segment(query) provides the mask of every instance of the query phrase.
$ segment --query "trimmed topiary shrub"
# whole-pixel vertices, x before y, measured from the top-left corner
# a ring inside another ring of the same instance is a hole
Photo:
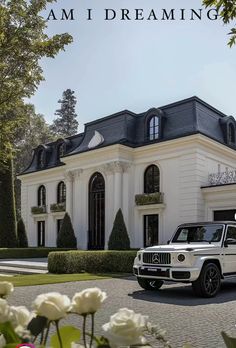
[[[18,243],[18,247],[23,248],[27,248],[28,246],[28,241],[25,226],[24,222],[22,218],[21,217],[17,224],[17,233]]]
[[[118,273],[120,272],[125,273],[132,273],[134,259],[137,253],[136,251],[109,251],[79,251],[57,252],[50,252],[48,258],[48,269],[50,273],[68,273],[68,274],[85,272],[94,273],[103,273],[107,272]]]
[[[109,250],[126,250],[130,249],[130,241],[126,227],[121,209],[119,209],[116,215],[114,222],[112,231],[109,238],[108,247]]]
[[[68,213],[66,213],[63,220],[62,225],[58,234],[57,241],[57,247],[60,248],[76,248],[77,246],[77,241],[75,236],[74,231],[70,217]]]

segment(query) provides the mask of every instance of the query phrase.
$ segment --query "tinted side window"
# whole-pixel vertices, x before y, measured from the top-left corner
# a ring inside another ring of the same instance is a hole
[[[231,239],[235,239],[236,241],[236,227],[232,226],[228,226],[227,232],[227,236],[226,239],[231,238]]]

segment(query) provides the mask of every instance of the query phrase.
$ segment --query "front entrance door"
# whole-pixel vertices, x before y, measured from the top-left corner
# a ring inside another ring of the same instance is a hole
[[[104,249],[105,237],[105,182],[103,176],[97,172],[91,177],[89,185],[89,228],[88,245],[88,249],[98,250],[100,249]]]
[[[158,245],[158,241],[159,223],[159,215],[157,214],[153,214],[155,215],[144,215],[144,247],[146,247],[154,245]]]

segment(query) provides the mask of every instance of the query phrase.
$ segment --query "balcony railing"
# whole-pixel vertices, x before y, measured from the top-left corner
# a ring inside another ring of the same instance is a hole
[[[35,215],[38,214],[43,214],[47,213],[47,207],[45,206],[33,206],[35,207],[31,207],[31,213]]]
[[[66,210],[66,206],[65,202],[61,203],[55,203],[50,205],[50,211],[53,212],[64,212]]]
[[[236,170],[232,170],[234,171],[228,171],[217,173],[215,173],[209,174],[208,181],[209,181],[209,185],[213,186],[220,185],[235,183],[236,183]]]
[[[157,193],[143,194],[136,194],[135,197],[135,201],[136,205],[140,206],[143,205],[156,204],[160,204],[164,202],[164,194],[160,192],[155,192]]]

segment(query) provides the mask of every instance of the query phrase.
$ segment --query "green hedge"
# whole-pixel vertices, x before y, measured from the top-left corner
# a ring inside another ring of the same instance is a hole
[[[48,269],[50,273],[79,273],[84,272],[95,273],[112,272],[114,273],[119,272],[128,273],[132,273],[133,262],[137,252],[135,251],[69,251],[65,252],[50,252],[48,259]]]
[[[68,248],[60,248],[60,249],[53,247],[55,248],[44,247],[46,248],[34,248],[31,247],[27,248],[0,248],[0,259],[23,258],[43,258],[48,256],[49,252],[53,251],[57,251],[59,252],[64,251],[68,251]]]

